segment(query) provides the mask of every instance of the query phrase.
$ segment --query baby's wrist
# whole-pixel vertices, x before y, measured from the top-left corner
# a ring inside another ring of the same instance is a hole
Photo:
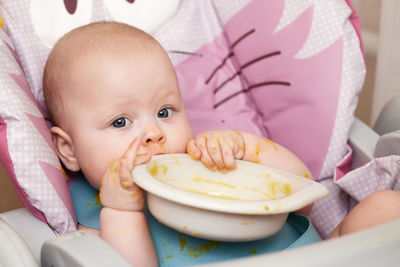
[[[144,207],[144,201],[143,190],[136,185],[135,190],[131,191],[125,190],[118,190],[118,192],[113,192],[116,194],[104,194],[100,190],[100,199],[103,206],[104,207],[115,209],[123,211],[142,211]]]
[[[103,207],[101,210],[101,213],[104,214],[117,214],[136,213],[143,213],[143,209],[139,210],[124,210],[116,208],[104,206]]]
[[[107,231],[113,235],[115,234],[116,225],[120,230],[122,226],[128,223],[129,227],[134,227],[136,222],[146,220],[145,215],[143,211],[131,211],[121,210],[113,208],[107,207],[102,207],[100,214],[100,235],[104,235]]]

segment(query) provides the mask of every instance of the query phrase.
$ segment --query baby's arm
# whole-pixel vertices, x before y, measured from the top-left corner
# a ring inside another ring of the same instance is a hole
[[[158,261],[156,251],[150,234],[145,216],[142,210],[144,205],[143,194],[142,190],[135,185],[131,173],[135,164],[136,158],[136,154],[139,144],[139,140],[135,139],[131,144],[124,156],[120,159],[110,164],[102,180],[100,191],[100,196],[103,207],[100,216],[100,237],[113,247],[135,266],[158,266]]]
[[[311,178],[311,173],[303,162],[293,153],[284,147],[266,138],[263,138],[250,133],[244,132],[240,132],[244,140],[245,144],[245,154],[243,160],[249,161],[262,164],[267,166],[285,171],[297,175],[306,177]]]

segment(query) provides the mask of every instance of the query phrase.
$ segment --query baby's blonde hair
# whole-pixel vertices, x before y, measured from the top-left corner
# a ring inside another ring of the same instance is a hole
[[[100,57],[106,53],[114,53],[119,55],[136,50],[141,52],[145,51],[149,51],[149,47],[163,50],[161,46],[153,37],[139,29],[119,22],[96,22],[74,29],[63,36],[55,45],[49,55],[44,68],[43,81],[43,92],[50,119],[57,125],[60,123],[61,117],[65,111],[62,99],[62,93],[63,83],[68,82],[68,77],[71,67],[77,62],[88,58],[93,55]]]

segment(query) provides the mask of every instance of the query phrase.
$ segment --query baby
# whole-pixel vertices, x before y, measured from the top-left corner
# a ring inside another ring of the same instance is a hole
[[[149,35],[138,29],[127,25],[114,22],[103,22],[86,25],[68,33],[57,42],[49,56],[44,70],[43,89],[47,107],[55,126],[50,129],[60,159],[66,168],[73,172],[81,171],[91,186],[99,190],[102,205],[99,231],[78,224],[78,229],[83,229],[97,234],[123,255],[131,264],[139,266],[156,266],[158,261],[155,249],[143,211],[144,203],[142,190],[136,186],[131,173],[136,165],[148,162],[153,155],[165,153],[189,153],[194,159],[202,161],[209,169],[226,172],[235,168],[235,159],[239,159],[263,164],[302,176],[311,177],[309,170],[295,155],[283,147],[264,138],[245,132],[238,132],[231,130],[223,130],[204,132],[193,138],[185,112],[174,68],[168,56],[158,42]],[[344,229],[359,219],[360,214],[347,218],[336,232],[341,234],[345,233]],[[362,217],[368,207],[361,207]]]

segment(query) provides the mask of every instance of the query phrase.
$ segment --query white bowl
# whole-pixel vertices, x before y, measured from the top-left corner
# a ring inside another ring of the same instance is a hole
[[[324,186],[309,179],[284,172],[261,165],[239,160],[236,161],[237,169],[223,174],[217,171],[213,172],[208,169],[199,161],[194,160],[186,154],[168,154],[155,156],[147,164],[136,166],[133,172],[136,184],[147,191],[147,204],[151,214],[162,223],[178,231],[186,234],[217,241],[247,241],[261,239],[277,233],[282,227],[289,213],[306,206],[327,195],[328,191]]]

